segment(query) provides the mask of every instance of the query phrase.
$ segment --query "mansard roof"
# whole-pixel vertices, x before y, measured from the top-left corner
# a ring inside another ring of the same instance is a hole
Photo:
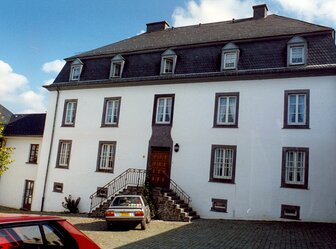
[[[168,28],[166,21],[147,25],[151,26],[146,33],[71,57],[67,58],[67,62],[52,85],[44,86],[49,90],[83,88],[112,87],[151,84],[164,84],[173,83],[240,80],[327,75],[336,75],[336,58],[335,33],[332,28],[322,26],[272,14],[267,16],[266,12],[267,6],[261,5],[260,12],[254,12],[254,17],[243,19],[173,28]],[[304,39],[307,43],[306,60],[304,65],[288,66],[287,48],[289,40]],[[221,59],[223,48],[229,47],[235,47],[239,49],[239,61],[234,71],[221,69]],[[176,63],[173,74],[165,75],[160,73],[162,55],[172,51],[176,57]],[[110,78],[111,60],[116,56],[122,56],[124,63],[122,77]],[[83,65],[79,82],[69,81],[71,64],[75,59],[80,59]]]
[[[8,124],[5,126],[4,133],[5,136],[43,136],[45,122],[46,114],[13,114]]]
[[[332,32],[332,28],[326,27],[273,14],[260,19],[250,18],[203,24],[182,27],[170,28],[153,32],[148,32],[105,46],[93,50],[68,58],[70,60],[76,58],[106,55],[113,54],[157,49],[208,43],[223,41],[234,41],[261,38],[265,38],[283,36],[291,36],[305,34],[314,32],[323,32],[327,31]]]

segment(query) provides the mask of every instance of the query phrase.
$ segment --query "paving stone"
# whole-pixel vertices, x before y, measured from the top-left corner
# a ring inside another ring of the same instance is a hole
[[[152,249],[157,248],[168,249],[172,248],[205,249],[214,248],[237,249],[336,249],[336,224],[330,223],[285,222],[238,221],[228,220],[214,220],[200,219],[189,223],[181,222],[172,222],[153,220],[145,231],[141,230],[139,225],[134,229],[126,229],[116,228],[111,231],[107,231],[105,221],[100,219],[77,217],[67,217],[68,220],[79,228],[90,237],[104,249],[119,248],[124,249],[143,248]]]

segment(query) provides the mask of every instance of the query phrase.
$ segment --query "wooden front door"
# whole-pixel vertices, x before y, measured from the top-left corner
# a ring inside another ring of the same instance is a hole
[[[152,148],[150,159],[150,180],[152,187],[169,187],[170,169],[170,152],[169,148]]]
[[[22,209],[27,210],[31,210],[32,199],[33,195],[34,181],[29,180],[25,180],[25,183],[24,196]]]

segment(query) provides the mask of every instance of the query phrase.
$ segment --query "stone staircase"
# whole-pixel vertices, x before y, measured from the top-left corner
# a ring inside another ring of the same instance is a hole
[[[192,209],[189,205],[179,198],[175,192],[169,189],[159,188],[154,188],[152,191],[153,199],[157,208],[157,218],[161,220],[170,221],[176,221],[189,222],[194,219],[201,218]],[[104,202],[89,213],[89,217],[98,217],[103,218],[105,212],[108,208],[114,196]],[[129,186],[120,192],[116,195],[141,195],[144,189],[143,187],[135,186]]]
[[[169,189],[160,188],[156,187],[158,188],[153,188],[152,193],[154,201],[155,200],[157,208],[157,217],[162,220],[169,221],[178,221],[189,222],[192,220],[200,218],[200,217],[189,205],[189,204],[182,200],[173,190]]]

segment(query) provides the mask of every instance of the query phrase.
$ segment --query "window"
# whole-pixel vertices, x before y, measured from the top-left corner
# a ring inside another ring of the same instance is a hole
[[[53,188],[53,192],[55,192],[62,193],[63,191],[63,183],[55,182],[54,183]]]
[[[236,92],[234,93],[218,93],[216,94],[215,103],[214,126],[215,127],[238,128],[238,121],[239,99],[239,94],[240,93]]]
[[[306,64],[307,44],[306,40],[301,37],[297,36],[294,36],[287,44],[287,65],[289,66],[294,65],[292,66],[298,65],[302,65]]]
[[[284,102],[285,103],[284,110],[284,128],[288,128],[309,129],[309,90],[289,90],[285,91],[285,95]]]
[[[108,127],[118,126],[119,117],[120,105],[121,97],[117,97],[115,98],[105,98],[104,101],[103,116],[102,123],[102,127],[105,127],[110,126]]]
[[[171,58],[164,58],[164,65],[163,72],[164,74],[173,73],[173,59]]]
[[[3,226],[0,230],[1,248],[61,248],[78,248],[76,244],[72,238],[66,235],[69,234],[53,222],[55,224],[48,224],[48,221],[42,221],[37,224],[28,224],[12,224]]]
[[[235,178],[236,158],[236,146],[222,145],[213,145],[212,148],[211,158],[210,173],[210,177],[209,181],[211,182],[234,183]]]
[[[237,46],[233,43],[229,43],[223,47],[222,50],[222,61],[221,70],[236,69],[237,69],[238,65],[239,54],[239,50]]]
[[[211,211],[222,212],[227,212],[227,200],[225,199],[218,199],[212,198],[212,204]]]
[[[28,163],[37,164],[38,153],[39,149],[39,144],[31,144],[30,147],[30,151],[29,156]]]
[[[153,119],[153,124],[160,125],[171,125],[172,123],[173,116],[174,96],[173,94],[169,95],[157,95],[155,96],[154,109],[153,114],[154,112]]]
[[[290,64],[292,65],[303,64],[304,62],[304,47],[303,45],[301,46],[290,46]]]
[[[106,198],[107,198],[108,194],[108,188],[106,187],[97,187],[97,197]]]
[[[282,154],[282,168],[281,187],[295,188],[308,189],[308,176],[309,154],[309,148],[304,148],[284,147]]]
[[[71,149],[72,141],[68,140],[60,140],[59,142],[58,155],[56,167],[61,168],[68,168],[70,159]]]
[[[112,58],[111,63],[110,78],[118,78],[122,77],[123,67],[124,69],[125,60],[121,55],[117,55]]]
[[[299,220],[300,218],[300,206],[286,205],[282,204],[281,207],[281,218],[294,219]]]
[[[77,106],[77,99],[73,99],[71,100],[65,100],[64,106],[63,117],[62,126],[65,127],[74,127],[75,123],[76,114]]]
[[[103,142],[99,142],[99,147],[97,163],[97,171],[104,172],[108,172],[113,173],[114,169],[115,152],[116,148],[116,142],[111,142],[101,141]]]
[[[175,52],[173,50],[169,49],[162,54],[161,65],[161,74],[173,74],[175,73],[175,69],[177,56]]]
[[[82,61],[80,59],[76,59],[73,63],[72,61],[70,75],[70,81],[76,81],[80,80],[80,77],[83,65]]]

